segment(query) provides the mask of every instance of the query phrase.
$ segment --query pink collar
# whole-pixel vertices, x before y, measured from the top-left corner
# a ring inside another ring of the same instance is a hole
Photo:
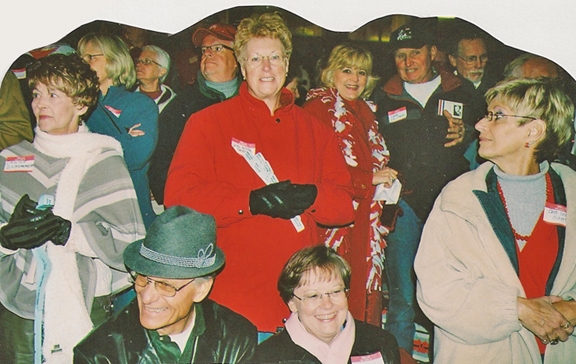
[[[340,332],[335,337],[330,344],[325,343],[313,335],[309,333],[299,319],[297,313],[292,313],[285,324],[286,329],[292,341],[297,345],[301,347],[313,355],[324,364],[344,364],[348,363],[353,345],[355,340],[355,322],[350,312],[348,312],[344,326]]]

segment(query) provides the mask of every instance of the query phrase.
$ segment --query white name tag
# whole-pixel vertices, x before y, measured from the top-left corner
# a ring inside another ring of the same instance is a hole
[[[375,352],[377,353],[372,354],[357,356],[352,356],[351,358],[351,362],[354,363],[375,364],[384,364],[382,356],[380,352]]]
[[[4,168],[4,172],[32,172],[34,165],[34,155],[30,155],[26,156],[17,156],[7,157]]]
[[[392,123],[405,119],[407,116],[407,111],[406,107],[401,107],[401,108],[394,110],[388,112],[388,118],[390,123]]]
[[[567,207],[557,204],[553,204],[547,202],[544,211],[544,215],[543,217],[544,221],[550,224],[566,227],[566,223]]]

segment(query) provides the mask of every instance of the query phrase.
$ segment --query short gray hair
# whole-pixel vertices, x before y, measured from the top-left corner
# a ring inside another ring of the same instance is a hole
[[[142,52],[146,50],[156,53],[156,61],[162,68],[166,69],[166,73],[158,79],[163,83],[167,76],[170,70],[171,60],[169,55],[166,51],[159,47],[154,45],[146,45],[141,48]]]

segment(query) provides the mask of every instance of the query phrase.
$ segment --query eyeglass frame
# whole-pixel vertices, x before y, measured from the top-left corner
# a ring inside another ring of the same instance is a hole
[[[134,60],[135,65],[142,64],[146,66],[151,64],[153,63],[162,68],[167,68],[150,58],[147,57],[143,59],[138,59]]]
[[[102,53],[98,54],[90,54],[88,53],[81,56],[81,58],[87,62],[91,62],[95,57],[104,56],[106,56]],[[88,57],[88,60],[85,58]]]
[[[475,64],[479,59],[481,63],[481,64],[486,63],[489,59],[489,58],[488,54],[483,54],[479,56],[474,55],[474,56],[467,57],[463,57],[458,54],[453,55],[457,57],[464,61],[468,66]]]
[[[211,49],[209,50],[215,53],[219,53],[222,52],[223,49],[226,49],[231,51],[234,52],[234,49],[231,47],[224,44],[212,44],[214,45],[206,46],[201,46],[197,48],[200,50],[201,55],[204,55],[206,51],[206,50]],[[218,50],[213,49],[213,47],[222,47],[222,49]]]
[[[254,67],[261,65],[264,60],[265,59],[269,59],[268,60],[272,66],[273,65],[277,66],[283,63],[284,61],[287,57],[285,54],[280,55],[276,54],[271,54],[267,56],[257,55],[249,57],[242,57],[241,59],[249,65],[249,66]],[[276,63],[276,61],[272,61],[271,57],[278,57],[279,63]],[[253,59],[258,58],[258,61]]]
[[[168,283],[164,282],[157,281],[148,277],[149,276],[142,275],[133,271],[130,274],[130,281],[136,286],[143,288],[147,287],[152,281],[154,284],[154,288],[161,296],[170,298],[175,297],[177,293],[190,284],[196,280],[196,278],[191,278],[193,279],[182,286],[178,288]],[[174,289],[174,294],[170,296],[162,294],[157,288],[157,283]],[[147,283],[143,286],[136,284],[136,280],[138,276],[146,278]]]
[[[536,120],[539,118],[529,116],[515,115],[504,114],[500,112],[494,112],[490,111],[485,115],[484,114],[483,119],[485,119],[489,122],[496,122],[502,118],[505,117],[514,117],[521,118],[530,119],[530,121]]]
[[[323,295],[327,295],[330,300],[332,301],[333,297],[332,295],[336,293],[336,294],[342,291],[344,292],[346,298],[348,298],[350,289],[348,288],[342,288],[344,289],[334,290],[336,291],[322,293],[317,295],[318,297],[318,303],[322,302]],[[305,305],[307,304],[305,303],[307,299],[312,298],[310,297],[304,297],[302,298],[293,293],[292,294],[293,297],[298,299],[299,300]],[[310,304],[307,305],[310,306]]]

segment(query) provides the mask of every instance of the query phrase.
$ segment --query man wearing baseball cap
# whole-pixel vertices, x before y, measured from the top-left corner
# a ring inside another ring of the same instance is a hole
[[[201,55],[200,68],[197,77],[196,82],[178,93],[172,102],[161,113],[158,120],[158,142],[151,160],[149,172],[150,188],[157,203],[163,204],[164,196],[164,191],[168,170],[177,145],[188,118],[194,113],[211,105],[225,100],[237,94],[242,80],[238,65],[233,50],[233,45],[236,29],[233,25],[217,23],[207,27],[198,28],[193,34],[192,41]]]
[[[469,169],[468,161],[463,156],[467,143],[464,139],[466,132],[473,130],[477,106],[473,105],[474,90],[471,84],[466,87],[458,77],[435,66],[434,62],[437,51],[432,31],[421,21],[400,27],[392,32],[390,40],[390,54],[394,60],[397,72],[374,95],[381,134],[385,136],[391,157],[389,166],[400,173],[404,193],[398,204],[405,211],[398,219],[394,230],[386,237],[387,243],[385,264],[390,292],[390,299],[385,328],[396,336],[399,346],[412,353],[415,328],[414,321],[415,314],[414,305],[415,282],[413,277],[412,268],[421,233],[422,223],[426,219],[439,192],[446,183]]]
[[[155,220],[144,239],[130,245],[124,252],[124,260],[133,280],[136,298],[128,307],[88,335],[74,350],[74,363],[236,363],[250,360],[257,343],[257,334],[255,326],[242,316],[206,298],[212,287],[215,277],[224,266],[225,258],[223,252],[216,245],[216,229],[214,217],[182,206],[175,206],[168,209]]]

